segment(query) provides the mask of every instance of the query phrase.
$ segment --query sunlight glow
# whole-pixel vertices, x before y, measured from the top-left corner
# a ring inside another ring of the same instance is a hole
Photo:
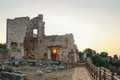
[[[51,51],[53,54],[57,54],[58,53],[58,49],[56,48],[52,48]]]

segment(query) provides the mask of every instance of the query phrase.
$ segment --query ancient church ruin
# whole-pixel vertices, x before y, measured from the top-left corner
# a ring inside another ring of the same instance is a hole
[[[74,43],[74,39],[72,34],[60,35],[53,35],[49,36],[45,35],[44,28],[45,30],[45,22],[43,20],[43,15],[40,14],[32,19],[31,19],[28,17],[20,17],[13,19],[7,19],[7,45],[8,53],[10,58],[14,58],[19,59],[23,58],[32,59],[48,59],[52,60],[71,61],[77,61],[77,48],[75,44]]]

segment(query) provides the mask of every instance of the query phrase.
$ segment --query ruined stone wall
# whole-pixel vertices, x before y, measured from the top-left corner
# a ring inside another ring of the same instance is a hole
[[[45,36],[44,31],[44,24],[45,24],[43,20],[43,15],[38,15],[38,16],[33,18],[33,19],[30,20],[30,26],[28,34],[30,34],[28,36],[28,40],[27,41],[29,42],[28,46],[29,44],[28,48],[29,46],[29,54],[32,58],[32,56],[37,59],[39,58],[39,59],[43,57],[44,56],[40,53],[44,53],[45,49],[44,47],[46,47],[44,44],[44,38],[43,37]],[[37,30],[37,34],[32,33],[34,32],[33,31],[35,28]],[[35,35],[36,37],[33,36]]]
[[[56,35],[46,36],[45,40],[47,44],[46,46],[61,46],[58,53],[58,58],[56,59],[62,60],[67,62],[68,61],[68,57],[69,51],[70,53],[72,49],[74,53],[74,60],[76,63],[77,59],[77,51],[76,53],[77,48],[75,44],[74,43],[74,39],[72,34],[67,34],[65,35]],[[50,54],[49,52],[48,54]]]
[[[24,53],[23,42],[24,44],[24,39],[27,34],[27,32],[29,25],[29,18],[27,17],[22,17],[22,18],[8,19],[7,20],[7,48],[9,51],[10,57],[22,58],[20,57],[22,57]]]
[[[43,20],[43,15],[37,15],[39,16],[35,17],[34,18],[30,20],[30,24],[29,31],[30,29],[29,36],[31,38],[33,38],[33,29],[37,29],[38,31],[37,37],[40,38],[42,38],[40,37],[44,35],[44,26],[45,22]]]
[[[74,43],[74,39],[72,34],[60,35],[56,35],[46,36],[44,32],[44,28],[45,22],[43,20],[43,15],[37,15],[39,16],[35,17],[32,19],[31,20],[27,17],[20,18],[10,19],[7,20],[7,48],[9,51],[10,56],[13,57],[20,58],[24,56],[24,57],[34,59],[39,59],[43,58],[46,53],[49,60],[50,58],[51,60],[50,56],[51,58],[50,48],[48,47],[53,46],[58,46],[59,48],[58,57],[57,59],[61,60],[68,61],[68,55],[72,50],[74,54],[74,58],[76,59],[76,51],[77,49]],[[34,34],[33,31],[35,29],[37,29],[37,34]],[[74,61],[76,61],[75,59]]]
[[[7,53],[7,49],[0,49],[0,61],[7,59],[9,59],[9,57]]]

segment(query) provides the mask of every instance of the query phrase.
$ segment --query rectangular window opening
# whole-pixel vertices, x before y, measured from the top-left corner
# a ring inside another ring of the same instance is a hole
[[[38,29],[33,29],[33,38],[37,38],[38,34]]]

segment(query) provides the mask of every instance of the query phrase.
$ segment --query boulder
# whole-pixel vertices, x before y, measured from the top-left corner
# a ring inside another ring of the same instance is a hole
[[[44,73],[40,70],[36,71],[36,73],[37,76],[42,76],[43,74]]]

